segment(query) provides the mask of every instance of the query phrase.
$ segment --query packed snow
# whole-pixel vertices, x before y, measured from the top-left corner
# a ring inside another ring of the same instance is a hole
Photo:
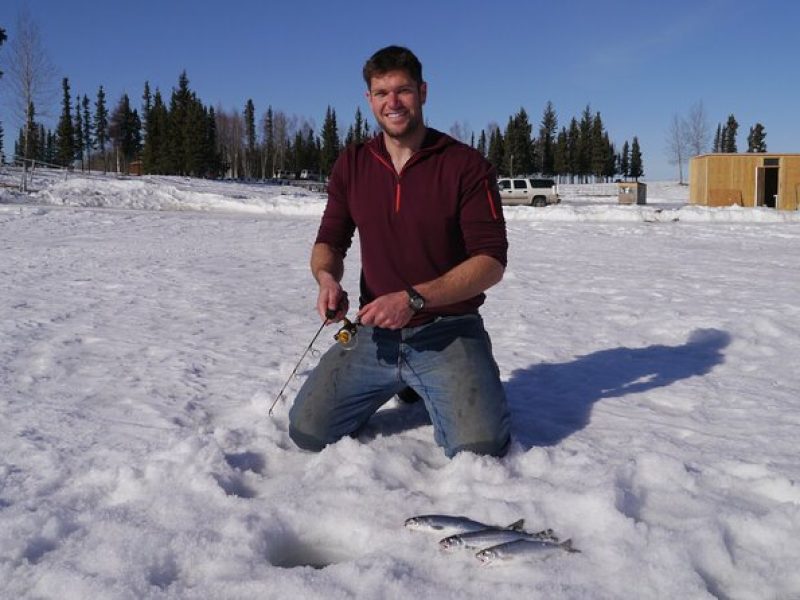
[[[796,457],[800,419],[800,310],[797,259],[800,246],[799,213],[737,208],[711,209],[689,205],[686,186],[650,182],[647,206],[624,206],[583,186],[562,186],[563,203],[547,208],[505,207],[511,248],[507,274],[482,307],[512,411],[514,442],[503,459],[462,454],[449,461],[436,445],[423,406],[389,402],[357,439],[346,438],[315,455],[294,448],[286,433],[289,403],[335,332],[328,326],[269,418],[267,410],[319,325],[307,259],[326,198],[298,188],[162,177],[125,178],[37,173],[29,196],[14,191],[15,173],[5,172],[0,195],[0,598],[197,598],[690,598],[783,599],[800,598],[800,463]],[[434,513],[462,515],[498,525],[524,518],[528,531],[550,528],[582,552],[483,567],[471,552],[441,553],[438,536],[403,528],[406,517]],[[358,247],[349,255],[344,287],[357,291]]]

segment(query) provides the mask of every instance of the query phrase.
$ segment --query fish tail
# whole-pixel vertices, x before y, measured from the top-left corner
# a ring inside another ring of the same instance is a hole
[[[524,525],[524,518],[516,521],[506,526],[506,529],[517,531],[523,531]]]
[[[570,553],[582,553],[579,549],[573,547],[572,540],[568,539],[562,542],[557,545],[564,550]]]

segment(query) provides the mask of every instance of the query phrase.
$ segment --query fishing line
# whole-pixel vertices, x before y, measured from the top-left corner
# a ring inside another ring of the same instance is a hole
[[[312,348],[314,343],[324,328],[336,314],[336,310],[326,310],[326,318],[321,325],[300,357],[297,363],[286,381],[275,398],[269,409],[268,414],[271,416],[275,406],[282,396],[286,388],[298,369],[304,358]],[[346,351],[354,348],[357,343],[357,329],[360,324],[358,319],[352,322],[344,317],[342,326],[334,336],[334,340],[342,346]]]

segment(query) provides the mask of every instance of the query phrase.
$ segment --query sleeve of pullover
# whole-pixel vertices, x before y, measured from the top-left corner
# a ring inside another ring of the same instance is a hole
[[[467,251],[470,256],[485,255],[493,257],[505,267],[507,263],[507,250],[508,246],[505,222],[494,168],[480,156],[474,155],[462,179],[461,225]]]
[[[325,243],[338,250],[345,255],[351,244],[355,228],[355,224],[350,213],[347,200],[347,190],[346,177],[349,154],[345,152],[340,155],[334,166],[328,185],[328,199],[316,238],[315,243]]]

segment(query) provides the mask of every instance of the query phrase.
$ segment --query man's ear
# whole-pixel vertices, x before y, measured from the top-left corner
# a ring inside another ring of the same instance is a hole
[[[426,102],[427,94],[427,84],[426,82],[422,82],[419,87],[420,101],[422,105]]]

